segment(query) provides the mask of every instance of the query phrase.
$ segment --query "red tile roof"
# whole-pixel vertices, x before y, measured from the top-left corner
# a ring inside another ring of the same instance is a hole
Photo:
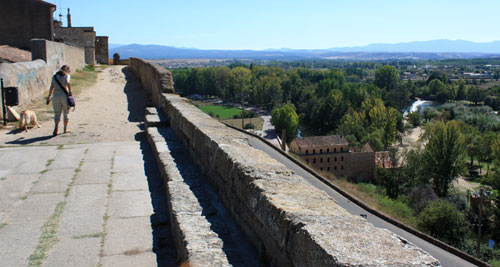
[[[336,145],[348,145],[348,142],[343,135],[332,135],[328,136],[322,136],[308,137],[298,138],[294,139],[298,146],[302,148],[330,147]]]
[[[24,62],[31,61],[32,57],[31,52],[16,48],[5,45],[0,45],[0,62],[12,63],[19,62]]]

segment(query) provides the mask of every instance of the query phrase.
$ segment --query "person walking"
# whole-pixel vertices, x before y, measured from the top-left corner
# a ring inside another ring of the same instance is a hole
[[[53,76],[46,103],[48,105],[52,99],[52,101],[54,112],[54,120],[55,124],[53,134],[53,136],[57,136],[61,113],[63,113],[64,133],[69,133],[68,127],[69,119],[69,111],[70,107],[68,104],[68,96],[71,96],[72,94],[70,82],[70,69],[68,65],[63,65],[57,73]]]

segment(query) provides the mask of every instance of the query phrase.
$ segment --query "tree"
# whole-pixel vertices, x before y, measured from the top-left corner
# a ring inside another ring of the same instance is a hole
[[[428,84],[432,81],[436,79],[440,81],[445,84],[448,84],[449,82],[449,80],[446,74],[446,73],[439,71],[435,71],[428,77],[427,81],[427,85]]]
[[[312,122],[316,130],[321,134],[326,134],[335,130],[336,130],[341,120],[347,109],[347,106],[343,98],[343,95],[341,91],[335,89],[330,92],[328,96],[321,99],[319,105],[314,107],[312,111]]]
[[[467,93],[465,85],[465,82],[462,78],[461,80],[460,78],[459,83],[456,96],[456,100],[465,100],[467,95]]]
[[[483,101],[485,97],[485,94],[483,90],[482,90],[478,87],[473,87],[469,89],[467,97],[468,100],[474,103],[474,105],[478,105],[478,103]]]
[[[230,100],[246,100],[244,99],[249,93],[251,77],[251,72],[248,68],[242,67],[236,67],[230,70],[230,83],[228,95]]]
[[[471,135],[467,137],[466,136],[467,141],[467,145],[466,146],[467,150],[467,154],[469,155],[471,161],[470,164],[470,170],[474,170],[474,157],[478,156],[480,152],[480,148],[482,140],[480,135],[479,132],[476,132]]]
[[[421,117],[419,114],[419,110],[418,110],[414,112],[409,112],[408,115],[408,120],[410,124],[414,127],[416,127],[420,125]]]
[[[424,138],[429,140],[424,150],[425,159],[427,168],[432,179],[431,181],[434,189],[438,195],[438,196],[443,197],[447,196],[450,183],[454,181],[458,176],[464,172],[465,164],[464,138],[460,130],[459,124],[455,121],[450,121],[446,124],[441,121],[433,123],[428,123],[426,126],[426,132]]]
[[[399,74],[397,70],[393,67],[389,65],[385,65],[377,70],[375,74],[375,82],[374,82],[379,88],[384,89],[389,91],[397,88],[398,82],[399,84]]]
[[[423,117],[425,120],[427,122],[431,120],[435,117],[437,116],[437,112],[435,108],[427,107],[425,107],[422,113]]]
[[[493,158],[493,152],[492,147],[493,149],[493,144],[497,138],[497,134],[493,132],[487,132],[482,135],[482,141],[480,145],[480,151],[479,156],[480,160],[486,163],[487,165],[486,175],[488,175],[490,163],[492,162]]]
[[[419,228],[439,239],[456,246],[456,245],[460,244],[467,232],[467,225],[463,214],[455,208],[455,206],[445,200],[439,199],[429,202],[427,205],[418,216],[418,224]]]
[[[296,136],[299,123],[298,116],[293,106],[288,104],[286,104],[279,108],[275,108],[272,112],[271,122],[275,128],[278,134],[284,129],[286,129],[286,140],[289,144]]]

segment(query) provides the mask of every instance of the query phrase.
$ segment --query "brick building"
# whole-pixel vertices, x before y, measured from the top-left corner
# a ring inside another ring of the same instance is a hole
[[[298,138],[294,139],[290,144],[290,150],[305,160],[307,164],[320,171],[332,172],[336,177],[345,177],[353,179],[369,179],[374,177],[375,171],[375,152],[368,143],[361,147],[350,147],[346,138],[341,135],[333,135],[329,136],[322,136]]]
[[[31,44],[30,40],[34,38],[44,39],[52,41],[54,40],[53,13],[57,6],[47,2],[39,0],[0,0],[0,44],[23,49],[29,50]]]

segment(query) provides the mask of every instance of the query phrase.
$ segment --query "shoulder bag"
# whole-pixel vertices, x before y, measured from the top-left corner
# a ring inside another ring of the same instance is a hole
[[[65,87],[64,88],[58,79],[57,78],[55,74],[54,77],[54,78],[58,84],[63,90],[67,96],[68,104],[71,107],[75,107],[76,105],[74,98],[71,94],[70,96],[69,93]]]

